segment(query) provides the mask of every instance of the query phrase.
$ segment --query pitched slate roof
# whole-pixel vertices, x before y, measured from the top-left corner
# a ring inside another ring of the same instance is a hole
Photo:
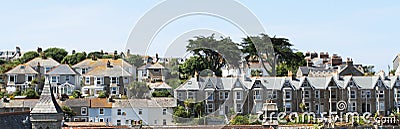
[[[184,83],[174,90],[199,90],[199,84],[196,78],[191,78],[189,79]]]
[[[16,99],[14,100],[10,100],[10,101],[6,103],[2,102],[0,102],[3,105],[1,106],[0,107],[15,108],[29,107],[32,108],[39,102],[39,99]]]
[[[175,98],[152,98],[150,99],[129,99],[128,101],[133,108],[140,108],[163,107],[176,107],[176,102]]]
[[[54,114],[63,113],[63,112],[56,100],[53,94],[50,89],[50,85],[49,84],[45,84],[43,88],[43,90],[40,96],[39,102],[37,103],[33,109],[32,108],[31,114]]]
[[[17,66],[5,73],[8,74],[37,74],[39,73],[30,66],[25,64],[21,64]]]
[[[72,69],[69,65],[65,64],[60,64],[62,65],[59,65],[53,68],[45,74],[50,75],[73,75],[78,74],[77,72]]]
[[[51,58],[48,58],[44,59],[40,57],[36,57],[38,58],[35,58],[27,62],[26,64],[30,65],[32,67],[36,67],[38,64],[39,61],[40,65],[41,66],[47,66],[45,67],[52,66],[52,67],[55,66],[60,65],[60,63]]]
[[[131,74],[122,68],[123,67],[117,66],[110,67],[104,66],[98,66],[94,68],[84,75],[93,76],[116,76],[114,77],[123,76],[132,76],[132,74]]]
[[[355,83],[361,87],[361,89],[373,89],[375,86],[380,77],[378,76],[354,76],[352,77]]]
[[[153,83],[149,84],[149,87],[152,89],[171,89],[173,88],[166,83],[164,82],[160,83]]]
[[[85,98],[81,98],[79,99],[68,99],[64,101],[59,102],[62,104],[60,105],[66,105],[70,107],[88,107],[90,106],[89,99]]]
[[[285,77],[267,77],[259,79],[261,83],[265,88],[270,89],[278,90],[282,89],[283,86],[285,82]]]

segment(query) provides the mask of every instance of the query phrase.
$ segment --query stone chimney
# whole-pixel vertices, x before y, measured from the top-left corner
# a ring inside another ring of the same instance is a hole
[[[349,66],[353,66],[353,60],[351,58],[347,58],[346,65]]]

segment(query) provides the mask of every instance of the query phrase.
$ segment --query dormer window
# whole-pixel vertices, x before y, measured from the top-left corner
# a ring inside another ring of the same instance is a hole
[[[377,86],[382,86],[382,81],[378,81]]]
[[[189,80],[187,84],[190,85],[193,83],[190,81]]]
[[[302,87],[307,87],[308,85],[307,81],[306,83],[305,81],[302,85]]]
[[[349,84],[350,87],[355,86],[355,85],[353,81],[350,81]]]
[[[88,68],[82,68],[81,73],[82,74],[86,74],[88,70]]]
[[[20,69],[25,69],[25,66],[20,66]]]

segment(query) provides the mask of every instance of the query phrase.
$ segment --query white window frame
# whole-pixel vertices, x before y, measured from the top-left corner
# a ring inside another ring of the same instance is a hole
[[[32,82],[30,81],[34,80],[35,76],[31,74],[26,74],[26,75],[25,81],[28,82]],[[29,80],[29,77],[31,77],[31,80]]]
[[[95,79],[95,83],[96,87],[98,85],[103,85],[104,83],[104,77],[96,77]],[[100,84],[97,83],[101,82],[100,83]]]
[[[224,94],[225,101],[226,100],[230,99],[229,98],[229,91],[225,91]]]
[[[243,108],[242,110],[242,104],[238,103],[235,105],[236,114],[237,113],[242,113]]]
[[[119,77],[110,77],[110,83],[113,84],[119,84]],[[114,83],[114,81],[115,81],[115,82]]]
[[[83,68],[82,67],[81,72],[82,75],[87,73],[88,69],[89,68]]]
[[[311,95],[310,90],[304,90],[304,97],[305,99],[309,99]]]
[[[206,92],[207,100],[210,101],[214,101],[214,92]]]
[[[315,98],[320,98],[320,91],[319,90],[315,90]]]
[[[219,100],[225,100],[224,92],[222,91],[220,91],[219,94]]]
[[[214,104],[212,103],[208,103],[207,106],[207,113],[212,113],[214,110]]]
[[[85,77],[85,84],[89,85],[90,83],[90,77]]]
[[[379,101],[379,106],[378,104],[379,108],[379,111],[385,111],[385,105],[386,107],[385,102],[386,101]]]
[[[384,91],[385,90],[381,89],[377,91],[376,92],[377,97],[376,95],[377,98],[379,95],[379,99],[384,99],[385,95],[384,96]]]
[[[99,122],[104,122],[104,118],[99,118]]]
[[[350,106],[349,110],[353,112],[356,112],[357,110],[357,102],[350,102]]]
[[[117,115],[122,115],[122,109],[117,109]]]
[[[65,76],[65,81],[68,82],[70,81],[70,76],[68,75]]]
[[[350,90],[350,99],[357,99],[357,91],[356,90]],[[353,94],[353,93],[355,93]],[[354,95],[354,96],[353,96]]]
[[[87,115],[87,110],[88,112],[87,108],[88,107],[81,107],[81,115]],[[85,114],[84,112],[85,110]]]
[[[180,92],[177,93],[178,99],[182,99],[182,93]]]
[[[285,108],[286,112],[291,112],[292,110],[292,106],[291,102],[286,102],[285,104]],[[288,111],[288,109],[289,109],[289,110]]]
[[[238,100],[242,100],[243,98],[243,96],[242,91],[236,91],[235,94],[235,99]]]
[[[13,83],[17,82],[17,76],[15,75],[9,75],[8,82],[15,82]],[[13,77],[13,81],[11,81],[11,77]]]
[[[253,96],[254,94],[254,99],[257,100],[261,100],[261,91],[259,90],[255,90]]]
[[[287,100],[291,100],[292,98],[292,91],[290,90],[285,90],[285,99]],[[290,96],[289,97],[289,98],[286,97]]]
[[[50,79],[51,77],[51,82],[54,83],[59,83],[59,78],[61,77],[57,76],[51,76]]]

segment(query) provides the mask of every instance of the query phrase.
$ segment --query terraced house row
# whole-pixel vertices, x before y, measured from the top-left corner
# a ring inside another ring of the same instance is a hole
[[[239,114],[255,114],[262,110],[262,105],[267,101],[276,102],[280,111],[289,113],[292,112],[313,112],[320,116],[323,112],[335,114],[343,112],[356,112],[361,113],[365,112],[376,113],[380,115],[389,115],[394,110],[399,111],[400,103],[400,80],[399,76],[386,77],[380,76],[329,76],[325,77],[302,77],[298,78],[286,77],[271,77],[249,78],[238,77],[224,78],[211,77],[197,78],[193,78],[189,80],[175,90],[175,95],[178,99],[178,104],[183,105],[185,100],[192,99],[196,102],[205,102],[205,110],[208,114],[215,115],[225,115],[233,111]],[[347,104],[347,108],[342,110],[337,108],[337,104],[342,100]]]
[[[24,64],[19,65],[5,73],[7,75],[6,84],[6,88],[7,92],[12,93],[16,91],[23,91],[29,88],[35,88],[36,91],[41,92],[44,82],[44,77],[48,77],[54,94],[58,97],[64,94],[71,95],[74,90],[81,90],[84,97],[97,97],[103,90],[112,96],[127,95],[126,88],[132,81],[136,80],[136,67],[121,59],[86,59],[75,65],[71,66],[65,64],[61,64],[50,58],[44,58],[38,57]]]

